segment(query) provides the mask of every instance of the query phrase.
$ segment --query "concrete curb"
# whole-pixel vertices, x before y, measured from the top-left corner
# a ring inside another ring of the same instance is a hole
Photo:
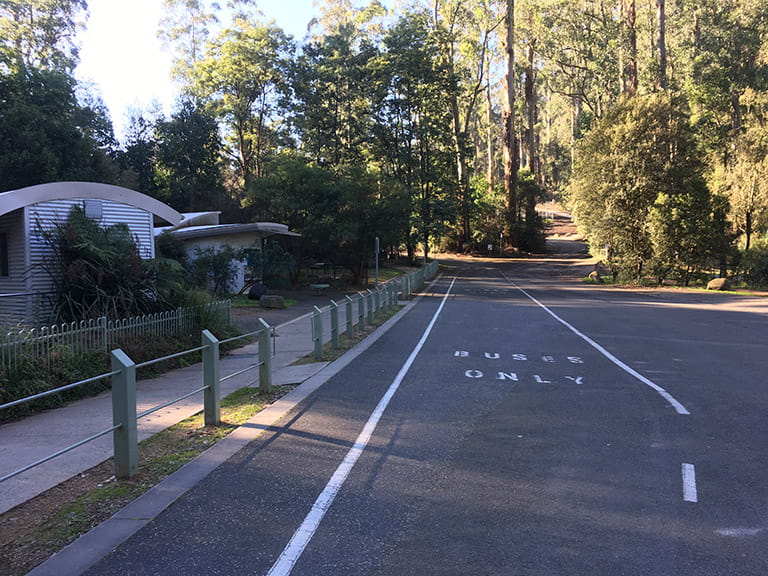
[[[370,335],[352,348],[341,357],[329,364],[289,393],[262,411],[210,448],[172,474],[111,517],[80,537],[29,572],[27,576],[76,576],[83,573],[145,526],[185,493],[227,460],[277,422],[285,418],[322,385],[367,350],[415,306],[423,298],[421,293]],[[431,289],[443,275],[439,273],[425,289]]]

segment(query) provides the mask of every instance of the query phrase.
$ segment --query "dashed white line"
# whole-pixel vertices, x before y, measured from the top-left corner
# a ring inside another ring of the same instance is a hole
[[[687,502],[698,502],[695,467],[693,464],[683,463],[682,466],[683,492],[683,499]]]
[[[456,279],[454,278],[445,294],[441,303],[418,343],[377,405],[352,447],[334,473],[327,485],[318,497],[302,523],[269,571],[267,576],[288,576],[318,528],[321,521],[333,502],[355,464],[365,449],[380,419],[427,339],[450,294]]]

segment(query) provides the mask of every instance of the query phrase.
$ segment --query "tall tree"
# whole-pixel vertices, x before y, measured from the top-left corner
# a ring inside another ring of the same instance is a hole
[[[278,100],[286,90],[287,62],[293,50],[293,44],[280,28],[270,24],[265,25],[241,13],[236,16],[231,26],[223,30],[209,45],[204,59],[196,64],[194,74],[197,95],[210,103],[215,114],[224,124],[226,152],[233,163],[241,195],[245,194],[253,179],[263,175],[265,163],[276,146]]]
[[[409,195],[412,218],[406,244],[409,257],[413,258],[417,243],[422,243],[425,259],[430,251],[430,242],[444,233],[448,224],[455,221],[455,212],[451,194],[454,179],[452,169],[453,147],[446,95],[450,89],[450,80],[443,67],[438,65],[440,52],[431,28],[431,19],[428,13],[419,11],[403,14],[387,32],[379,66],[382,73],[377,86],[378,97],[375,120],[376,153],[380,156],[384,171],[400,183]]]
[[[620,73],[621,93],[630,97],[637,94],[639,84],[637,52],[638,51],[637,34],[637,17],[636,0],[621,0],[621,29],[623,33],[623,41],[619,54],[621,58],[619,67]]]
[[[96,180],[110,182],[116,177],[107,156],[108,151],[98,139],[108,131],[105,125],[110,122],[98,111],[79,105],[75,93],[75,83],[71,76],[62,72],[24,68],[17,72],[0,76],[0,143],[0,185],[4,191],[57,180]]]
[[[297,58],[293,67],[292,84],[293,99],[291,119],[298,132],[301,149],[314,161],[336,168],[362,162],[368,153],[371,129],[372,103],[376,72],[374,63],[380,52],[350,15],[351,20],[345,23],[334,22],[333,31],[323,36],[315,36],[304,47],[301,55]]]
[[[165,13],[160,23],[158,35],[165,45],[173,49],[173,61],[172,76],[185,89],[189,89],[194,83],[194,66],[203,59],[205,52],[205,46],[210,34],[210,27],[218,21],[217,17],[214,11],[216,6],[208,6],[204,0],[163,0],[163,6]]]
[[[507,224],[514,244],[517,240],[519,216],[519,209],[517,193],[518,181],[518,163],[517,140],[515,125],[515,0],[506,0],[505,52],[506,59],[505,94],[503,102],[503,112],[502,117],[503,129],[502,133],[504,165],[504,186],[508,204]]]
[[[178,103],[177,108],[168,121],[161,120],[156,124],[157,152],[155,183],[166,202],[178,210],[192,212],[217,209],[227,213],[228,202],[223,190],[221,167],[221,153],[222,147],[216,119],[191,98],[184,98]]]
[[[473,209],[473,192],[470,183],[473,168],[471,164],[474,157],[471,127],[475,121],[484,90],[487,59],[494,30],[503,23],[488,0],[470,2],[455,0],[434,0],[432,8],[433,27],[440,51],[440,62],[445,69],[451,86],[447,95],[452,127],[457,199],[460,219],[458,247],[469,246],[471,241],[470,221]]]
[[[665,0],[657,0],[657,21],[658,29],[657,46],[659,67],[658,80],[659,89],[666,90],[668,85],[667,70],[667,49],[666,26],[666,7]]]
[[[78,61],[78,51],[75,37],[87,17],[87,0],[6,0],[0,3],[0,72],[4,66],[7,70],[18,71],[26,67],[56,70],[72,73]]]

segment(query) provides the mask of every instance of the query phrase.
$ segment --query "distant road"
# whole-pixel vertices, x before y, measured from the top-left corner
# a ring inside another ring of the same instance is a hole
[[[455,575],[647,575],[768,575],[768,300],[704,292],[632,290],[587,286],[578,281],[591,267],[579,258],[551,256],[524,260],[451,260],[442,278],[416,307],[369,349],[325,385],[291,417],[211,475],[88,574]]]

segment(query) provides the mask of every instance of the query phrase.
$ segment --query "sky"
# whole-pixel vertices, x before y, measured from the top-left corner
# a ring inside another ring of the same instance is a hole
[[[80,62],[75,73],[78,80],[93,83],[109,109],[117,137],[122,138],[127,124],[128,110],[132,107],[147,108],[155,99],[161,102],[167,115],[175,98],[170,76],[171,56],[161,45],[157,37],[158,23],[162,15],[162,0],[88,0],[90,16],[85,30],[79,34]],[[279,27],[298,40],[303,39],[309,22],[317,13],[312,0],[259,0],[258,5],[268,21],[274,19]]]

